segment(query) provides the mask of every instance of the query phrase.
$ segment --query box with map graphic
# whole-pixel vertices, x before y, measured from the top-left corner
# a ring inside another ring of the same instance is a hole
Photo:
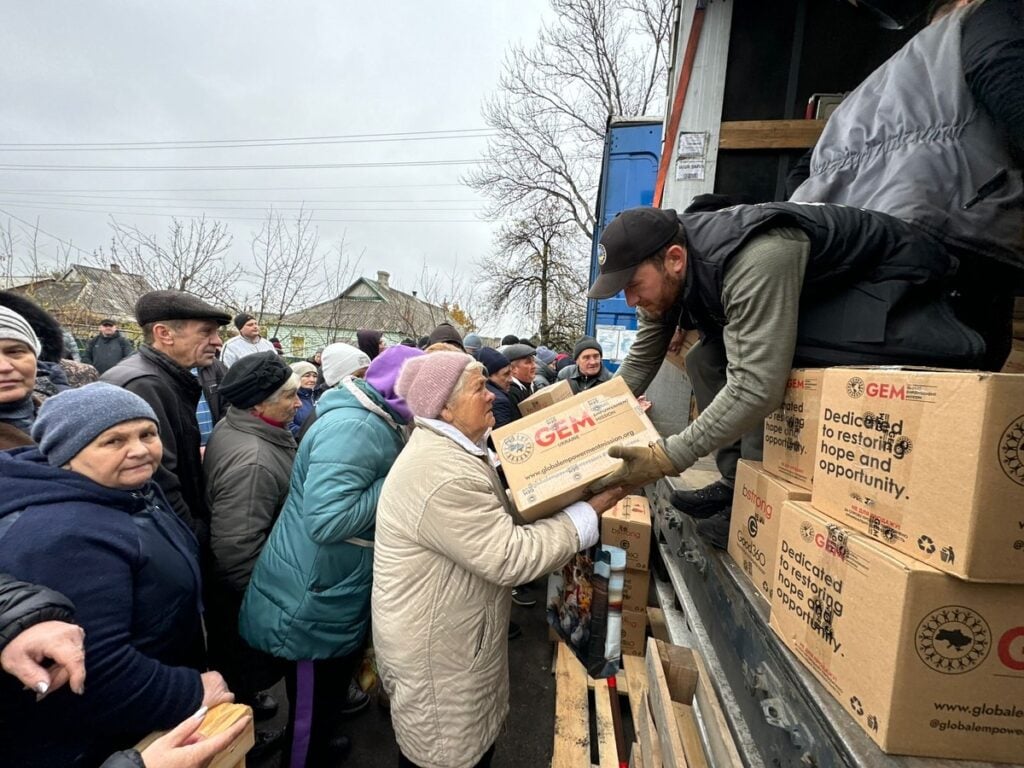
[[[661,438],[622,378],[616,378],[521,418],[493,432],[492,439],[515,505],[522,518],[529,522],[551,515],[573,502],[587,498],[589,485],[621,465],[620,460],[609,457],[607,451],[612,445],[645,446]]]
[[[918,368],[827,368],[822,386],[817,458],[811,504],[837,521],[936,568],[968,580],[1024,584],[1024,378],[1020,375]]]
[[[1013,585],[967,582],[945,574],[836,523],[803,502],[786,502],[782,509],[770,623],[773,630],[835,699],[883,750],[898,754],[1018,763],[1024,753],[1024,588]]]

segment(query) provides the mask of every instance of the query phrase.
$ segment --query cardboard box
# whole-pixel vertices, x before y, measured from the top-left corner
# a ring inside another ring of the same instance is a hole
[[[1024,373],[1024,341],[1015,338],[1012,343],[1012,347],[1009,355],[1001,371],[1003,373],[1009,373],[1020,374]]]
[[[776,476],[805,489],[811,489],[816,461],[818,423],[822,382],[825,369],[794,369],[791,373],[782,405],[765,419],[764,429],[763,460],[764,469]]]
[[[606,452],[611,445],[646,445],[661,438],[620,376],[520,419],[493,432],[492,439],[518,512],[527,522],[543,518],[586,496],[588,486],[620,465],[620,460],[609,457]]]
[[[789,500],[810,500],[811,492],[774,477],[765,471],[760,463],[741,460],[737,466],[728,548],[729,554],[754,586],[770,601],[774,582],[779,520],[783,503]]]
[[[883,750],[897,754],[1014,762],[1024,754],[1024,618],[1024,591],[1019,586],[972,583],[953,578],[834,522],[804,503],[788,502],[783,505],[776,581],[771,604],[771,627],[824,686]]]
[[[542,389],[519,403],[518,407],[521,415],[529,415],[561,401],[567,400],[573,396],[571,385],[564,379]]]
[[[646,642],[647,611],[632,611],[622,610],[621,650],[624,655],[642,656],[645,654]]]
[[[648,570],[642,570],[627,568],[625,572],[622,593],[622,611],[646,612],[648,601],[650,582],[650,574]]]
[[[991,582],[1024,583],[1024,377],[1006,374],[926,369],[874,368],[830,368],[824,376],[817,466],[811,504],[846,526],[869,535],[910,556],[965,579]]]
[[[622,499],[610,510],[601,516],[601,544],[622,548],[626,553],[626,569],[647,571],[649,566],[650,545],[652,532],[651,513],[649,502],[642,496],[631,495]]]

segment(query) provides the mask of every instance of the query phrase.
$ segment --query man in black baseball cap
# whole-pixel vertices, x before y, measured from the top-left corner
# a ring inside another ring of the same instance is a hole
[[[626,461],[599,485],[639,485],[686,470],[701,457],[714,452],[722,480],[698,491],[674,493],[673,504],[700,520],[697,530],[722,547],[726,545],[737,458],[761,459],[763,418],[780,405],[791,368],[851,364],[914,364],[947,367],[974,367],[985,348],[980,336],[954,318],[941,287],[957,264],[936,240],[911,225],[883,214],[844,206],[771,203],[681,213],[639,207],[622,212],[604,229],[598,254],[600,274],[588,295],[603,299],[623,290],[628,304],[638,309],[637,337],[619,371],[636,395],[645,392],[679,331],[697,330],[702,340],[687,353],[686,368],[701,415],[681,433],[644,449],[612,447],[609,453]]]
[[[123,360],[102,375],[101,380],[120,386],[142,397],[157,414],[163,446],[162,462],[154,477],[178,515],[191,526],[202,546],[208,542],[209,516],[205,495],[200,449],[201,438],[196,409],[203,391],[197,376],[192,373],[213,365],[222,344],[218,329],[232,320],[229,314],[190,293],[172,290],[148,292],[138,299],[135,308],[136,320],[142,329],[143,342],[137,353]]]
[[[676,236],[680,229],[679,218],[674,210],[664,210],[647,207],[626,210],[614,218],[603,231],[598,250],[598,260],[600,274],[588,293],[588,298],[599,299],[610,298],[626,288],[638,266],[646,260],[655,256]]]

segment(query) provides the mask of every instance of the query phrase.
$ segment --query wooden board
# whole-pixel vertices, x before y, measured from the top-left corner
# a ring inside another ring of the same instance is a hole
[[[207,712],[199,729],[199,733],[209,736],[221,733],[245,715],[251,715],[251,708],[241,704],[225,703],[214,707]],[[242,732],[227,748],[216,755],[213,761],[209,763],[208,768],[245,768],[245,756],[255,743],[255,733],[253,722],[251,721]],[[150,734],[136,745],[135,749],[140,752],[167,732],[159,731]]]
[[[620,670],[616,676],[616,687],[619,694],[624,695],[628,694],[628,687],[629,683],[624,671]],[[587,680],[588,689],[594,689],[595,685],[598,681],[588,675]]]
[[[600,768],[619,768],[617,751],[608,682],[604,679],[595,681],[594,690],[594,698],[596,721],[596,730],[598,745]]]
[[[681,736],[676,725],[670,690],[665,671],[663,667],[658,645],[659,641],[651,637],[648,641],[646,658],[648,689],[647,699],[660,747],[663,765],[675,768],[690,768],[685,755]]]
[[[695,713],[692,706],[677,702],[673,702],[673,707],[676,719],[676,723],[679,729],[686,758],[691,768],[708,768],[708,762],[706,758]]]
[[[788,120],[728,121],[721,124],[719,148],[723,150],[779,149],[806,149],[815,145],[825,125],[825,120],[815,120],[797,119]]]
[[[590,747],[587,676],[583,667],[564,643],[558,643],[555,668],[556,696],[554,735],[554,746],[551,763],[551,768],[590,768]]]
[[[715,765],[741,765],[740,757],[717,696],[713,688],[709,674],[700,654],[694,654],[694,659],[697,665],[699,674],[694,699],[699,709],[708,739],[709,753]]]
[[[628,687],[627,691],[633,723],[637,723],[640,718],[640,701],[647,695],[646,671],[643,657],[627,655],[623,657],[624,671]]]
[[[670,639],[667,625],[664,614],[661,608],[650,606],[647,609],[649,623],[653,637],[667,643],[671,642]]]
[[[644,765],[648,768],[663,768],[663,764],[659,739],[651,716],[648,696],[643,696],[640,701],[639,716],[634,722],[634,727],[640,747],[640,754]],[[675,768],[671,765],[664,768]]]

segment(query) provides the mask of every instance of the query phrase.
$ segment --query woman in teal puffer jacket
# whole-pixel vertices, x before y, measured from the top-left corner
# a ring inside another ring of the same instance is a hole
[[[291,706],[287,739],[291,768],[329,764],[343,758],[349,747],[347,738],[331,733],[345,700],[352,674],[359,662],[369,622],[376,509],[382,483],[404,444],[404,426],[411,418],[403,401],[393,391],[404,360],[423,353],[410,347],[395,346],[378,356],[366,371],[366,381],[349,377],[324,394],[317,406],[317,418],[301,442],[293,467],[288,497],[254,569],[238,621],[241,636],[253,647],[294,664],[286,679]]]

